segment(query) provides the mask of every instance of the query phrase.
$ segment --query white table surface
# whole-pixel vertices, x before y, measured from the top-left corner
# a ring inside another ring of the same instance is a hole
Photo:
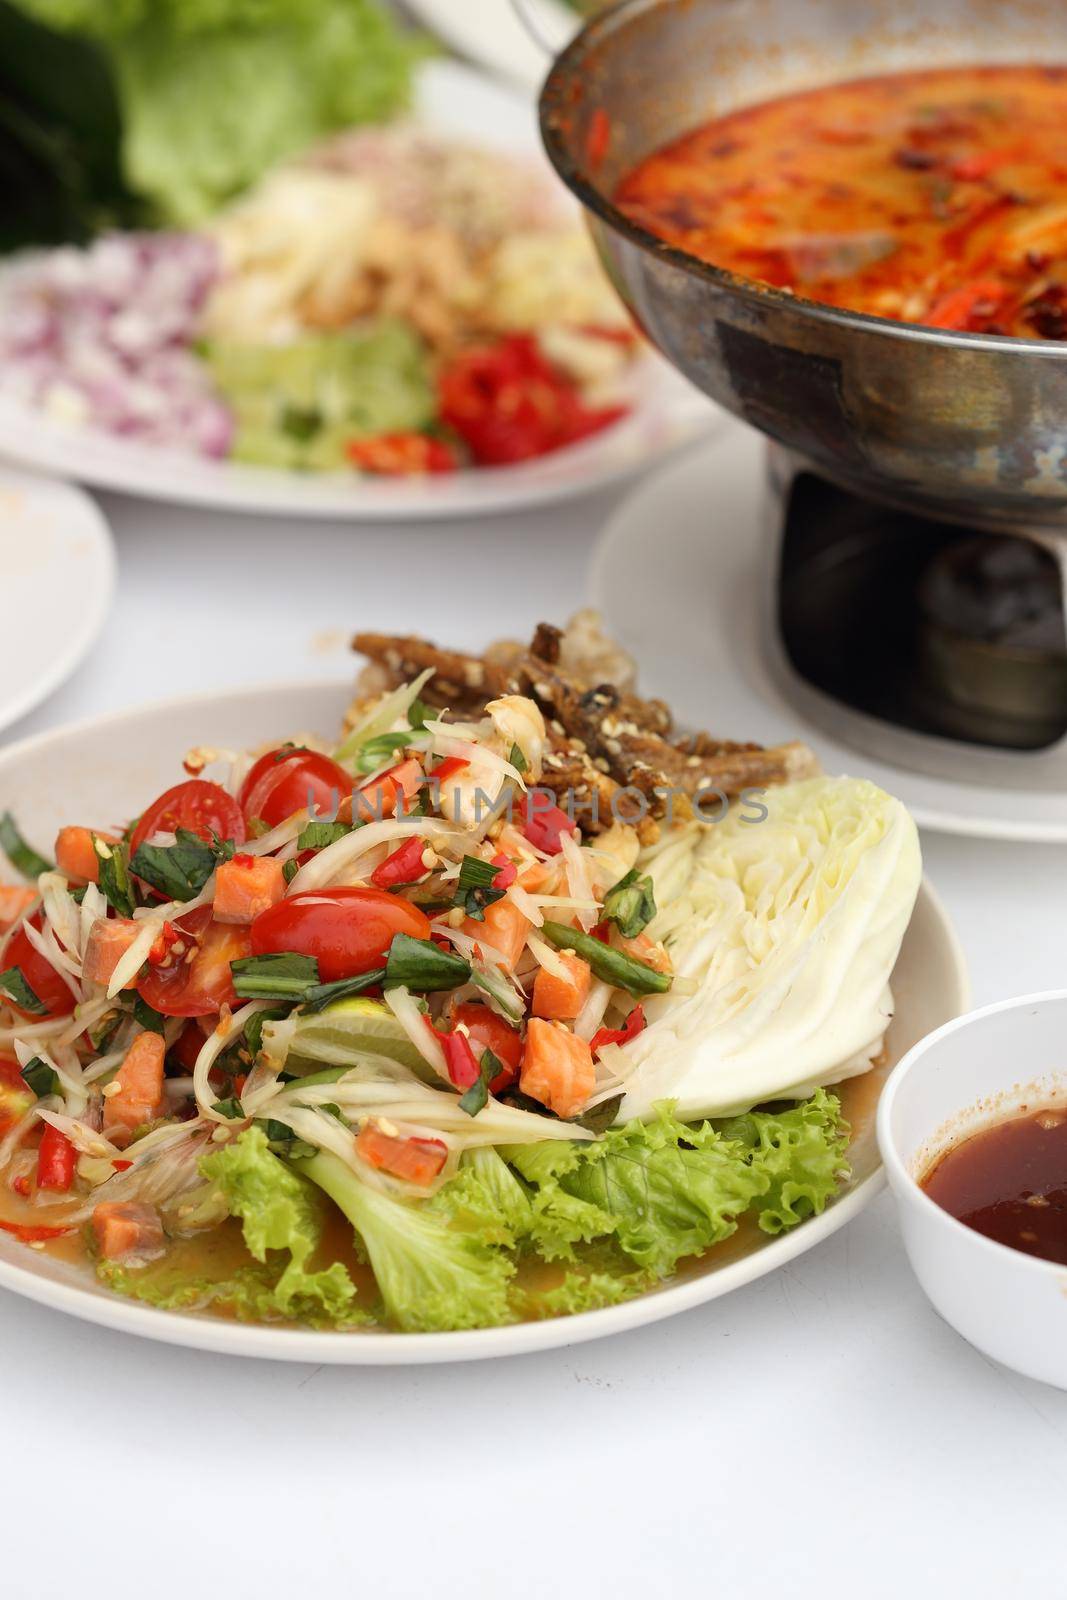
[[[0,1595],[41,1600],[252,1596],[461,1596],[489,1600],[579,1595],[878,1596],[1002,1596],[1014,1582],[1063,1594],[1062,1506],[1067,1444],[1067,1396],[994,1367],[937,1319],[909,1274],[891,1201],[883,1195],[858,1222],[781,1272],[727,1299],[626,1337],[498,1363],[391,1370],[280,1366],[171,1349],[86,1325],[0,1291],[0,1498],[5,1508]],[[2,740],[174,692],[346,672],[346,638],[356,626],[419,630],[472,646],[566,614],[582,594],[593,537],[618,496],[610,493],[567,507],[478,526],[386,529],[256,522],[103,497],[119,546],[121,583],[110,629],[74,680]],[[1067,984],[1067,851],[926,838],[927,869],[957,920],[980,1001]]]

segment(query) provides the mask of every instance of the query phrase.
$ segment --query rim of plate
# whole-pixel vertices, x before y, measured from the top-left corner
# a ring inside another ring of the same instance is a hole
[[[0,462],[0,489],[9,482],[18,484],[27,493],[68,502],[80,536],[91,543],[98,581],[76,626],[64,636],[63,645],[46,668],[18,694],[7,700],[0,699],[0,731],[18,721],[43,702],[73,674],[94,646],[103,630],[114,598],[118,566],[114,540],[109,523],[95,500],[73,481],[44,477],[18,465]]]
[[[599,434],[536,460],[510,467],[472,469],[432,478],[389,481],[341,473],[305,473],[210,459],[56,420],[0,394],[0,461],[73,484],[161,501],[259,516],[299,516],[354,521],[436,521],[521,511],[593,494],[664,461],[722,421],[719,409],[690,386],[650,349],[640,356],[631,376],[629,414]],[[533,104],[519,89],[457,60],[431,60],[418,69],[412,117],[432,130],[501,150],[537,166],[551,185],[557,182],[541,147]],[[581,213],[561,189],[561,203]],[[477,124],[471,107],[482,108]],[[493,141],[484,130],[491,122]]]
[[[437,1333],[361,1332],[345,1333],[253,1325],[197,1313],[178,1313],[140,1305],[91,1286],[41,1277],[31,1265],[0,1259],[0,1288],[85,1321],[162,1342],[226,1355],[319,1364],[407,1365],[494,1359],[560,1348],[643,1327],[717,1299],[764,1276],[811,1249],[854,1219],[886,1185],[885,1167],[871,1139],[877,1168],[815,1217],[727,1265],[654,1290],[618,1306],[567,1316],[490,1328]],[[96,736],[131,718],[188,709],[224,698],[271,697],[280,693],[332,695],[350,688],[349,680],[303,679],[180,696],[105,714],[34,735],[0,750],[0,772],[74,736]],[[964,1012],[970,1004],[970,984],[964,951],[940,897],[924,877],[919,901],[933,918],[954,982],[956,1007]]]

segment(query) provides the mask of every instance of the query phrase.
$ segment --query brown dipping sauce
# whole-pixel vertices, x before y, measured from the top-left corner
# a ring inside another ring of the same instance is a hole
[[[1067,1111],[1046,1109],[1008,1120],[982,1130],[948,1151],[920,1182],[929,1197],[964,1224],[998,1243],[1057,1264],[1067,1265]]]

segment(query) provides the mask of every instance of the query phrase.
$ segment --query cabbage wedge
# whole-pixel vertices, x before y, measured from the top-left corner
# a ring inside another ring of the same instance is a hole
[[[652,874],[659,913],[647,933],[667,943],[679,978],[672,993],[646,1003],[648,1029],[626,1047],[610,1047],[601,1058],[626,1084],[617,1123],[652,1117],[656,1102],[670,1100],[683,1120],[734,1114],[773,1098],[801,1098],[866,1070],[881,1051],[893,1009],[889,982],[914,906],[923,873],[916,825],[901,804],[867,781],[819,778],[766,793],[767,820],[752,823],[737,809],[721,824],[677,828],[642,856],[641,868]]]

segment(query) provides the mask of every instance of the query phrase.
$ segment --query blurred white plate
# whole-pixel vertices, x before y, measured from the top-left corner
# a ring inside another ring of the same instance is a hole
[[[73,673],[103,629],[114,587],[116,560],[110,531],[95,503],[79,488],[0,466],[0,594],[4,603],[0,630],[0,728],[7,727],[42,701]]]
[[[0,1286],[94,1323],[184,1346],[239,1355],[320,1363],[400,1364],[481,1359],[565,1346],[652,1323],[743,1287],[810,1249],[853,1218],[881,1189],[884,1179],[874,1135],[874,1110],[883,1076],[921,1037],[968,1008],[970,995],[965,963],[949,921],[931,889],[924,885],[893,978],[896,1007],[885,1068],[844,1087],[846,1111],[854,1131],[851,1183],[821,1216],[778,1238],[741,1232],[666,1286],[627,1304],[583,1315],[495,1329],[436,1334],[336,1333],[240,1324],[208,1316],[160,1311],[111,1294],[98,1284],[89,1269],[55,1260],[0,1233]],[[187,698],[103,718],[34,738],[0,753],[0,793],[36,843],[46,845],[64,821],[121,817],[176,780],[183,751],[195,744],[238,747],[292,736],[295,730],[330,732],[338,726],[352,687],[302,684]]]
[[[720,413],[658,357],[649,352],[634,371],[633,411],[623,421],[588,441],[524,465],[468,471],[433,478],[383,481],[348,473],[306,474],[213,461],[56,421],[0,396],[0,454],[11,461],[98,487],[169,501],[252,513],[383,521],[482,516],[556,501],[595,490],[650,464],[714,425]],[[539,145],[534,108],[528,100],[456,62],[427,63],[417,79],[416,115],[430,129],[525,157],[551,171]]]

